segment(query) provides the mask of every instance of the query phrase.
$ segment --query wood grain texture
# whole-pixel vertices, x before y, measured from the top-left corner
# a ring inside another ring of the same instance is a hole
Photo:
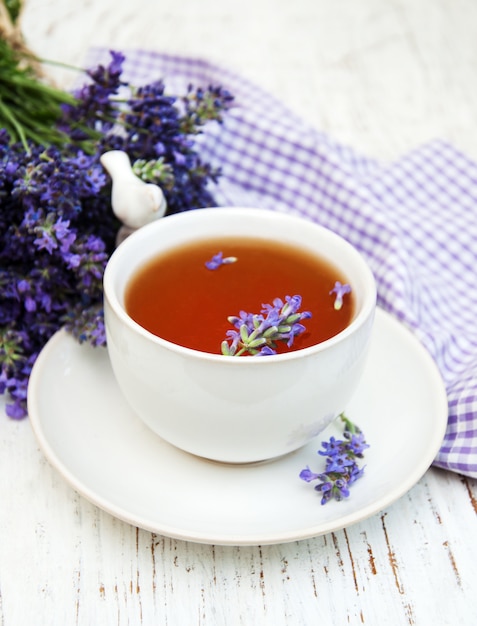
[[[28,0],[23,22],[29,45],[44,57],[58,59],[80,66],[89,45],[103,45],[120,49],[140,46],[163,51],[205,57],[242,73],[279,97],[315,126],[368,155],[392,160],[421,143],[437,137],[447,139],[472,156],[477,157],[477,143],[475,139],[477,101],[475,25],[477,21],[477,4],[472,0],[359,0],[293,0],[242,0],[240,5],[230,0],[180,0],[138,0],[132,3],[109,0],[88,0],[78,3],[67,0]],[[72,73],[57,71],[62,81],[72,80]]]
[[[0,422],[2,449],[0,470],[1,506],[0,583],[3,624],[108,624],[229,624],[310,625],[320,620],[326,624],[473,624],[477,616],[475,547],[471,541],[476,525],[477,482],[432,468],[412,490],[387,510],[346,529],[309,540],[273,546],[253,547],[208,546],[173,540],[124,524],[78,496],[43,458],[27,422],[17,423],[5,420]]]
[[[28,421],[12,422],[0,413],[0,626],[140,625],[199,626],[304,626],[326,624],[473,626],[477,621],[477,481],[432,468],[405,496],[381,513],[346,529],[309,540],[264,547],[218,547],[178,541],[132,527],[108,515],[74,492],[46,461],[39,449]],[[278,96],[310,123],[367,155],[381,159],[393,159],[434,137],[447,139],[477,160],[477,37],[477,4],[471,0],[336,0],[274,0],[244,0],[240,3],[215,0],[141,0],[119,3],[115,0],[28,0],[22,23],[28,44],[43,57],[80,65],[90,44],[122,49],[141,46],[164,51],[205,57],[235,69]],[[66,87],[74,78],[70,72],[58,68],[50,70],[58,82]]]

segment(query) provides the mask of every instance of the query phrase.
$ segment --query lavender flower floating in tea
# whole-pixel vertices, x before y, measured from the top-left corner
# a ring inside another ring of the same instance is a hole
[[[295,337],[305,331],[305,327],[301,322],[312,317],[311,311],[298,312],[302,299],[300,295],[295,295],[291,297],[287,295],[284,302],[279,298],[275,298],[272,304],[265,304],[260,314],[253,314],[242,311],[239,316],[229,316],[228,321],[237,329],[226,332],[229,341],[223,340],[221,347],[222,354],[226,356],[239,356],[246,354],[263,356],[276,354],[276,345],[278,341],[285,342],[288,348],[292,347]]]
[[[351,292],[351,287],[347,284],[343,284],[339,281],[336,281],[334,288],[330,291],[330,295],[336,294],[334,305],[335,310],[340,310],[343,305],[343,299],[345,295]]]
[[[208,261],[205,262],[205,266],[210,270],[215,270],[224,265],[235,263],[238,257],[230,256],[224,258],[221,251],[216,254]]]

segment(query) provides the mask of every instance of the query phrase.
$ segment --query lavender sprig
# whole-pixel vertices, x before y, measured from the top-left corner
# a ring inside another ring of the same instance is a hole
[[[246,354],[258,356],[276,355],[277,342],[281,341],[286,343],[289,348],[293,345],[294,338],[306,330],[301,322],[311,317],[311,312],[307,311],[298,313],[302,300],[300,295],[285,296],[285,303],[279,298],[274,299],[272,304],[264,304],[260,314],[252,314],[241,311],[239,316],[229,316],[228,321],[237,329],[227,331],[227,339],[222,342],[221,349],[223,356],[240,356]]]
[[[349,496],[349,487],[363,475],[364,467],[360,468],[356,461],[364,457],[363,451],[370,446],[366,443],[363,432],[342,413],[340,417],[345,425],[343,435],[345,440],[338,440],[333,437],[327,442],[322,442],[323,449],[318,451],[318,454],[326,457],[325,473],[314,473],[308,466],[300,472],[299,477],[307,482],[320,481],[314,488],[322,494],[321,505],[325,504],[332,498],[339,501]]]

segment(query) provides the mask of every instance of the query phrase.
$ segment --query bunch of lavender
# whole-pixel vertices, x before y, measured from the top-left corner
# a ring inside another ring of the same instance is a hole
[[[323,473],[313,473],[308,466],[300,472],[300,478],[306,482],[321,481],[313,488],[322,494],[321,504],[325,504],[332,498],[339,501],[349,496],[349,487],[363,475],[364,467],[360,469],[356,461],[363,458],[363,452],[370,446],[366,443],[363,432],[346,417],[344,413],[339,416],[345,425],[343,436],[344,440],[338,440],[333,437],[327,442],[322,442],[323,449],[318,451],[318,454],[326,457],[326,467]]]
[[[158,184],[163,186],[170,212],[194,209],[213,203],[207,184],[219,174],[200,160],[194,149],[193,137],[209,119],[220,120],[231,99],[230,95],[219,88],[189,90],[182,99],[165,95],[162,81],[135,90],[121,80],[123,55],[113,52],[110,64],[88,71],[90,81],[75,94],[76,102],[65,104],[57,127],[67,139],[61,145],[15,142],[5,128],[0,130],[0,392],[9,394],[6,412],[12,419],[25,416],[28,379],[35,359],[46,341],[61,327],[65,326],[80,340],[103,346],[105,342],[102,305],[102,279],[105,266],[114,246],[118,223],[110,207],[111,183],[100,165],[100,155],[110,149],[123,149]],[[118,100],[119,88],[129,88],[129,97]]]
[[[300,322],[311,317],[311,312],[307,311],[299,313],[298,311],[301,305],[301,295],[286,296],[284,303],[280,298],[273,299],[273,304],[265,304],[260,314],[252,314],[241,311],[239,316],[229,316],[228,321],[237,329],[227,331],[228,340],[223,340],[221,348],[222,354],[228,356],[240,356],[244,354],[263,356],[276,354],[277,342],[281,341],[286,343],[288,348],[293,345],[294,338],[305,330],[305,326]]]
[[[211,121],[222,122],[222,112],[228,109],[233,99],[229,92],[220,87],[210,86],[206,89],[189,86],[186,95],[179,97],[167,95],[162,80],[137,88],[122,81],[121,76],[124,57],[121,53],[111,51],[112,61],[106,69],[102,65],[88,73],[92,81],[74,94],[80,103],[76,105],[64,104],[63,109],[63,118],[60,128],[66,132],[87,151],[121,150],[127,153],[133,165],[133,171],[146,182],[157,184],[161,187],[167,200],[168,214],[213,205],[213,198],[207,186],[208,181],[216,182],[220,174],[220,170],[201,160],[195,148],[194,136],[201,132],[204,125]],[[118,94],[120,90],[129,94],[120,98]]]

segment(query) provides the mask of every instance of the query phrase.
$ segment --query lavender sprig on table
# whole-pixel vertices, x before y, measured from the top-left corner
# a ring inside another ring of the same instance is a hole
[[[344,439],[340,440],[332,436],[328,442],[322,442],[323,449],[318,451],[319,455],[327,457],[325,471],[320,473],[313,472],[308,466],[300,472],[300,478],[306,482],[321,481],[313,488],[322,494],[321,504],[326,504],[329,500],[334,499],[339,501],[349,496],[349,487],[363,475],[364,467],[360,468],[357,461],[364,457],[364,450],[369,447],[361,430],[342,413],[339,418],[345,423],[343,435]]]
[[[220,122],[233,97],[220,87],[189,88],[183,97],[167,95],[163,81],[137,88],[122,81],[123,54],[112,51],[110,64],[87,70],[88,82],[71,97],[67,93],[56,124],[57,136],[65,139],[54,144],[26,137],[19,142],[4,128],[0,128],[0,360],[0,393],[9,395],[6,412],[12,419],[26,416],[27,385],[33,363],[44,344],[59,328],[66,326],[78,340],[97,345],[105,345],[102,303],[102,278],[105,266],[114,246],[119,224],[111,209],[111,182],[100,164],[100,155],[113,148],[127,153],[139,176],[162,187],[170,214],[215,204],[207,183],[219,176],[220,172],[201,160],[195,148],[194,137],[210,119]]]
[[[301,322],[311,317],[311,311],[298,312],[301,305],[301,295],[285,296],[285,303],[279,298],[274,299],[272,304],[265,304],[260,314],[253,314],[242,311],[238,316],[229,316],[228,321],[236,328],[227,332],[227,340],[223,341],[221,348],[223,356],[240,356],[247,353],[254,356],[263,356],[276,354],[276,348],[279,341],[285,342],[289,348],[293,345],[294,338],[305,330],[305,326]]]

